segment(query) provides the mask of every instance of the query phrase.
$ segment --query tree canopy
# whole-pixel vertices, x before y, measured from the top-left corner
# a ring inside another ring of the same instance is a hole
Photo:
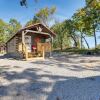
[[[53,20],[53,16],[56,10],[56,7],[52,7],[50,8],[46,7],[41,9],[34,15],[33,19],[27,22],[26,26],[36,23],[40,22],[41,23],[47,26],[49,26],[50,21]]]
[[[22,27],[20,23],[15,19],[10,19],[9,23],[4,22],[1,18],[0,21],[0,43],[5,43],[9,37],[10,37],[14,34]]]

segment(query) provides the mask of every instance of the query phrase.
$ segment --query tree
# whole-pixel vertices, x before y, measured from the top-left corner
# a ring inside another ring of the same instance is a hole
[[[8,39],[10,37],[18,31],[21,27],[20,23],[16,20],[14,19],[10,19],[9,23],[4,22],[1,18],[0,20],[0,43],[5,43]]]
[[[20,23],[15,19],[10,19],[9,23],[8,32],[10,36],[14,34],[22,27]]]
[[[96,32],[99,28],[100,31],[100,1],[98,0],[86,0],[86,5],[87,3],[85,10],[86,8],[86,15],[90,18],[91,28],[94,36],[95,44],[95,49],[97,47],[97,43]]]
[[[6,31],[7,27],[7,23],[5,23],[1,18],[0,20],[0,43],[5,43],[7,39],[8,34],[7,33],[7,29]]]
[[[80,33],[81,47],[82,49],[83,47],[83,38],[86,43],[88,48],[89,48],[89,45],[85,38],[86,34],[88,36],[92,36],[91,29],[90,25],[91,27],[91,25],[89,21],[89,19],[86,15],[86,12],[84,8],[82,8],[78,10],[73,16],[73,20],[75,24],[75,27],[76,31]]]
[[[34,16],[33,19],[28,21],[25,26],[29,26],[35,24],[36,23],[40,23],[40,20],[38,19]]]
[[[37,19],[38,20],[43,24],[46,24],[44,25],[49,26],[50,21],[53,19],[53,16],[56,10],[56,7],[50,7],[52,8],[45,7],[47,8],[40,9],[40,11],[35,14],[35,16]]]
[[[64,21],[65,25],[64,23],[65,27],[65,31],[67,32],[67,36],[72,38],[72,39],[74,42],[74,47],[78,48],[76,47],[78,47],[78,43],[79,39],[78,38],[78,34],[76,34],[75,24],[73,20],[69,19],[70,20],[66,20]]]
[[[63,23],[57,23],[54,25],[53,25],[51,29],[56,33],[56,38],[54,40],[54,47],[59,48],[62,50],[63,50],[63,46],[65,49],[66,46],[69,47],[69,45],[71,42],[70,43],[70,39],[71,38],[67,37],[66,27],[65,22],[61,22]]]
[[[39,10],[40,11],[36,13],[32,20],[31,20],[26,23],[26,27],[27,26],[37,23],[41,23],[47,26],[49,26],[49,23],[53,20],[53,16],[56,10],[56,8],[54,7],[50,7],[52,8],[45,7],[47,8],[43,8]]]

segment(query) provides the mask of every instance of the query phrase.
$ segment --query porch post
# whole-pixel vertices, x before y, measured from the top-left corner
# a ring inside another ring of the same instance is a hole
[[[22,31],[22,52],[24,52],[24,31]]]
[[[22,50],[25,55],[25,57],[26,61],[28,58],[27,48],[25,44],[25,33],[26,32],[22,31]]]
[[[44,46],[42,48],[43,58],[44,60],[45,56]]]
[[[51,47],[50,54],[50,58],[52,58],[52,54],[53,48],[53,38],[54,37],[50,36],[51,40]]]

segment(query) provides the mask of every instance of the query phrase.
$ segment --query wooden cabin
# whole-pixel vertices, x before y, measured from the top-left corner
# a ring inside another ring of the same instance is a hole
[[[44,25],[39,23],[32,25],[21,29],[15,34],[7,41],[6,46],[7,53],[13,57],[19,58],[23,58],[27,60],[30,59],[36,58],[40,58],[44,59],[46,51],[47,53],[48,51],[51,55],[52,50],[52,46],[53,38],[55,37],[55,33],[53,32],[48,28]]]

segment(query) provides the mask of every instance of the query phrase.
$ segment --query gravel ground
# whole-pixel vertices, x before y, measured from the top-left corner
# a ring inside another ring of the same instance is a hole
[[[61,54],[63,55],[58,54],[60,55],[55,55],[53,58],[44,60],[45,61],[26,61],[16,60],[4,57],[5,56],[1,55],[0,60],[0,100],[100,100],[100,57],[90,56],[75,55]]]

